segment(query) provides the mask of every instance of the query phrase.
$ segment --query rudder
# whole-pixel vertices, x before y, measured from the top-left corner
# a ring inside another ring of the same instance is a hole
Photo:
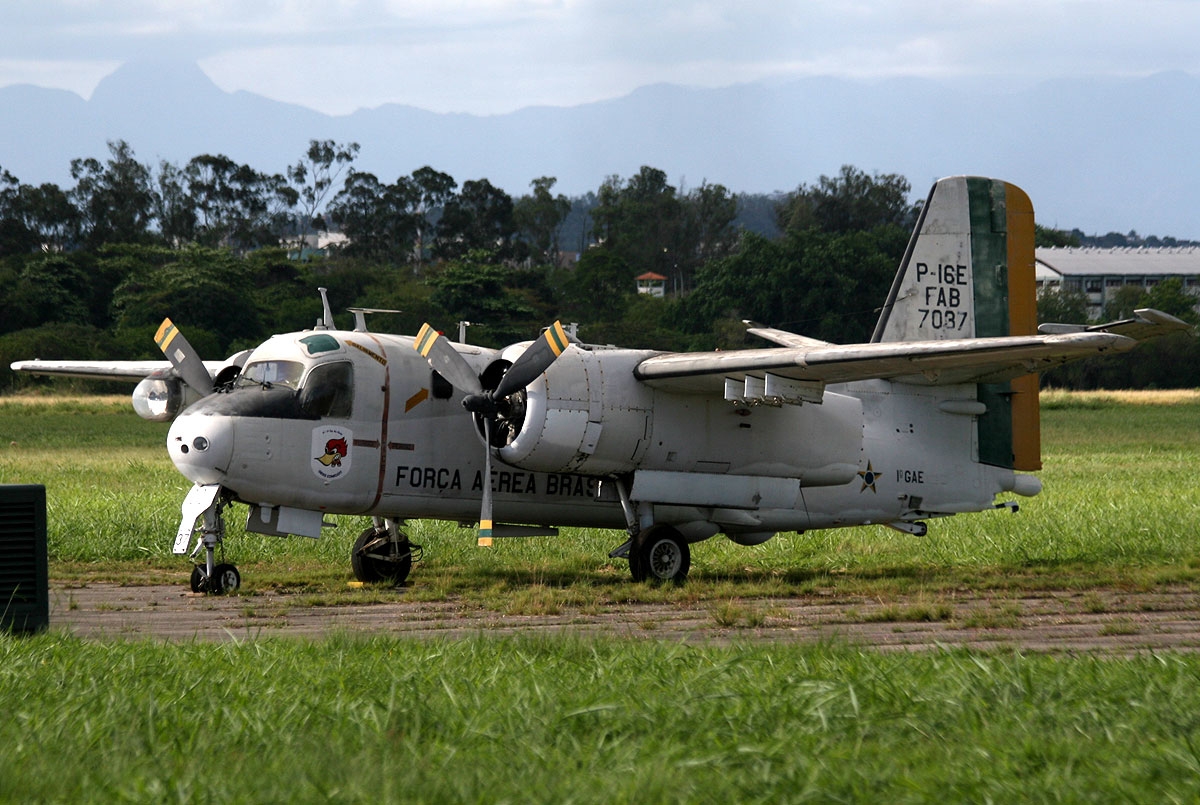
[[[1034,334],[1037,329],[1033,207],[1027,195],[1017,186],[990,178],[957,176],[937,181],[929,194],[871,340],[876,342],[919,341]],[[1002,384],[978,384],[977,397],[989,410],[978,419],[979,461],[1020,470],[1040,470],[1040,437],[1037,376],[1033,374]]]

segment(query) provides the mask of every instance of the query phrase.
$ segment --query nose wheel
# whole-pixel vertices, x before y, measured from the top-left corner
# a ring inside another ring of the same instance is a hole
[[[190,584],[192,592],[222,595],[234,592],[240,588],[240,573],[234,565],[229,563],[220,563],[215,566],[211,574],[207,570],[205,565],[195,565],[191,573]]]

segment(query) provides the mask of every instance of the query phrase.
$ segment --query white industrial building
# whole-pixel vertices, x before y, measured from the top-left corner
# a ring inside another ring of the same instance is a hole
[[[1200,313],[1200,246],[1164,248],[1135,248],[1056,247],[1036,249],[1036,283],[1038,288],[1066,288],[1084,293],[1087,298],[1089,319],[1097,320],[1102,316],[1104,307],[1120,287],[1134,285],[1148,290],[1158,283],[1171,278],[1179,278],[1185,291],[1197,297],[1197,309]]]

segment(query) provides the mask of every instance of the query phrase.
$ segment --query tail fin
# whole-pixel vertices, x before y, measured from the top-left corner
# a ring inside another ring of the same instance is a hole
[[[1033,334],[1037,331],[1033,207],[1026,193],[1016,186],[996,179],[958,176],[937,181],[929,194],[871,340],[877,342],[937,340]],[[1037,375],[1028,375],[1004,384],[979,384],[977,395],[989,412],[979,417],[979,461],[1020,470],[1040,470],[1040,437]]]

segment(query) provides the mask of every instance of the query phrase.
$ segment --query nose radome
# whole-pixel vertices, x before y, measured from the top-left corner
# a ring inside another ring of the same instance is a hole
[[[168,434],[168,450],[171,458],[180,473],[193,482],[203,485],[221,483],[229,466],[233,450],[233,422],[229,417],[218,415],[185,414],[174,419]]]

